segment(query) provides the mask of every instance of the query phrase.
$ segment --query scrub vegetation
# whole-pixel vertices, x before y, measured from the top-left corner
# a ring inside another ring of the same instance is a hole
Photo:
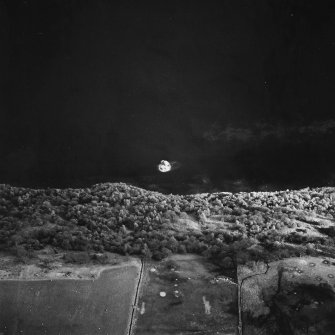
[[[243,263],[249,260],[263,260],[268,261],[307,254],[312,255],[319,251],[334,253],[334,244],[335,188],[320,188],[291,191],[238,193],[209,193],[190,195],[167,195],[142,189],[122,183],[105,183],[95,185],[90,188],[74,189],[32,189],[0,185],[0,250],[8,250],[20,255],[49,246],[66,250],[103,252],[107,251],[127,255],[138,255],[159,260],[175,253],[196,253],[228,263],[233,262]]]

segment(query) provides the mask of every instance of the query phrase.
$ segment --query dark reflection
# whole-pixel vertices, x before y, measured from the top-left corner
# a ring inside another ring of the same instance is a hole
[[[252,325],[264,334],[275,335],[317,334],[334,335],[335,323],[334,317],[335,313],[335,294],[332,289],[328,284],[313,285],[309,284],[301,284],[290,287],[282,283],[279,275],[277,291],[273,295],[264,291],[263,294],[265,303],[270,309],[269,314],[261,316],[258,319],[252,318],[250,314],[245,316],[246,322]],[[249,328],[246,334],[255,334],[258,332],[253,332]]]

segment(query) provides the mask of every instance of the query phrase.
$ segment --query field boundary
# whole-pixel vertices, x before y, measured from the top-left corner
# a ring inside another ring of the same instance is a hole
[[[106,271],[118,269],[128,267],[134,266],[138,267],[138,261],[131,260],[120,264],[100,266],[94,267],[95,266],[90,267],[90,271],[89,276],[83,278],[77,277],[59,277],[55,274],[63,274],[63,272],[55,271],[51,271],[43,277],[20,277],[20,276],[9,278],[0,278],[0,282],[15,282],[32,281],[36,282],[41,281],[67,281],[65,280],[74,281],[72,280],[85,281],[96,280],[100,278],[101,274]],[[82,267],[74,267],[77,269],[88,269],[84,266]],[[66,268],[71,268],[71,266],[66,266]],[[54,277],[49,273],[54,274]],[[92,274],[95,277],[91,277]],[[58,269],[59,271],[62,267]]]
[[[139,297],[139,293],[143,276],[144,262],[142,258],[141,260],[141,265],[139,277],[136,288],[134,300],[132,307],[132,311],[130,319],[129,326],[128,330],[127,335],[132,335],[134,329],[135,323],[135,313],[137,309],[137,306]]]
[[[242,302],[243,304],[242,288],[243,284],[246,280],[256,276],[263,275],[267,274],[268,270],[269,270],[270,266],[267,262],[263,263],[266,264],[266,268],[265,272],[261,273],[252,274],[248,276],[243,278],[238,286],[238,320],[239,318],[238,327],[238,333],[239,335],[243,335],[243,331],[242,312]],[[237,280],[239,279],[237,276]]]

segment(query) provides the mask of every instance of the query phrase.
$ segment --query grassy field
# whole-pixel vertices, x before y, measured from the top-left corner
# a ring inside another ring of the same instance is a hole
[[[131,314],[133,300],[139,272],[139,267],[132,265],[103,271],[99,278],[95,280],[32,280],[28,281],[16,280],[0,281],[0,334],[52,334],[90,335],[95,334],[122,335],[127,333],[129,318]]]
[[[239,282],[242,283],[241,288],[243,323],[243,335],[264,334],[276,334],[280,333],[291,334],[334,334],[335,324],[334,320],[335,310],[335,259],[320,257],[298,257],[270,263],[266,266],[265,264],[257,264],[252,268],[244,266],[238,269]]]
[[[145,277],[139,304],[135,335],[162,334],[236,334],[237,324],[237,285],[228,278],[221,276],[218,268],[202,258],[189,255],[181,256],[176,255],[160,263],[147,263],[145,270]]]

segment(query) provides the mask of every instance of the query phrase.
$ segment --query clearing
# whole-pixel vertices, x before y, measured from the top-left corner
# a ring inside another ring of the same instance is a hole
[[[203,257],[191,255],[174,255],[159,263],[151,262],[145,263],[144,278],[139,301],[135,334],[140,335],[157,334],[161,335],[172,334],[236,334],[238,321],[237,304],[237,286],[233,279],[222,275],[222,271]]]

